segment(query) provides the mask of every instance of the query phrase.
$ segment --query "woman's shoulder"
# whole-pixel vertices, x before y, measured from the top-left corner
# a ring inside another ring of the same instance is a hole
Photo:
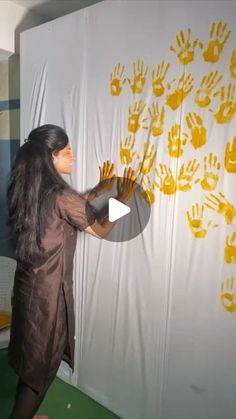
[[[69,187],[61,188],[57,193],[57,195],[56,200],[60,203],[68,200],[68,199],[72,201],[75,200],[84,200],[84,197],[79,192],[72,188],[73,187],[67,186]]]

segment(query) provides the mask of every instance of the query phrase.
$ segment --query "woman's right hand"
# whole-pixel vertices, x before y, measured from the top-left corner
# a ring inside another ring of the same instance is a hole
[[[125,203],[131,198],[137,185],[136,183],[137,179],[136,173],[133,169],[129,167],[124,169],[123,177],[122,178],[118,178],[117,187],[118,195],[117,199]]]

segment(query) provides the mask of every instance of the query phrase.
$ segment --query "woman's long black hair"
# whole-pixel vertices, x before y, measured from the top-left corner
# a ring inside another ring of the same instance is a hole
[[[15,248],[17,260],[32,266],[36,264],[43,258],[43,251],[41,245],[41,241],[47,225],[48,217],[54,207],[57,193],[69,186],[55,169],[51,153],[56,154],[68,144],[68,137],[65,131],[61,128],[55,125],[48,124],[39,127],[32,130],[24,145],[20,147],[16,155],[10,176],[7,192],[8,216],[8,222],[11,232],[12,241]]]

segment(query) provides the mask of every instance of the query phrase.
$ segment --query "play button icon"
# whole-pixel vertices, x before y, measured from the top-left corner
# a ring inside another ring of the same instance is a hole
[[[134,193],[129,201],[124,203],[118,200],[118,186],[123,183],[124,178],[116,177],[110,190],[104,189],[104,193],[94,199],[92,195],[88,198],[88,204],[93,206],[98,213],[97,221],[101,222],[107,218],[110,222],[116,222],[111,232],[102,239],[113,242],[121,242],[130,240],[142,233],[148,223],[151,212],[151,208],[148,195],[140,185],[136,182]],[[99,232],[96,232],[96,227],[90,224],[90,228],[94,228],[94,232],[99,235]],[[101,215],[100,221],[98,220]]]
[[[131,211],[129,206],[128,206],[114,198],[110,198],[109,201],[109,217],[108,217],[110,222],[113,222],[123,217]]]

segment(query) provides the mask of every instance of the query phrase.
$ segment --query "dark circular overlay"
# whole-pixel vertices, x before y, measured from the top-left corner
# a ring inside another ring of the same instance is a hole
[[[135,189],[133,194],[129,201],[125,204],[130,208],[130,212],[117,220],[113,230],[103,239],[113,242],[122,242],[130,240],[142,233],[148,223],[151,212],[151,208],[148,195],[140,185],[136,181],[135,185]],[[112,198],[117,199],[118,195],[117,186],[119,182],[123,184],[123,178],[119,177],[115,177],[110,191],[105,188],[107,182],[105,181],[100,184],[104,186],[104,192],[98,197],[92,200],[92,196],[93,192],[91,190],[91,195],[88,199],[89,204],[95,208],[98,215],[98,221],[102,222],[102,220],[108,218],[109,210],[109,199]],[[98,234],[92,224],[91,227],[96,234]]]

